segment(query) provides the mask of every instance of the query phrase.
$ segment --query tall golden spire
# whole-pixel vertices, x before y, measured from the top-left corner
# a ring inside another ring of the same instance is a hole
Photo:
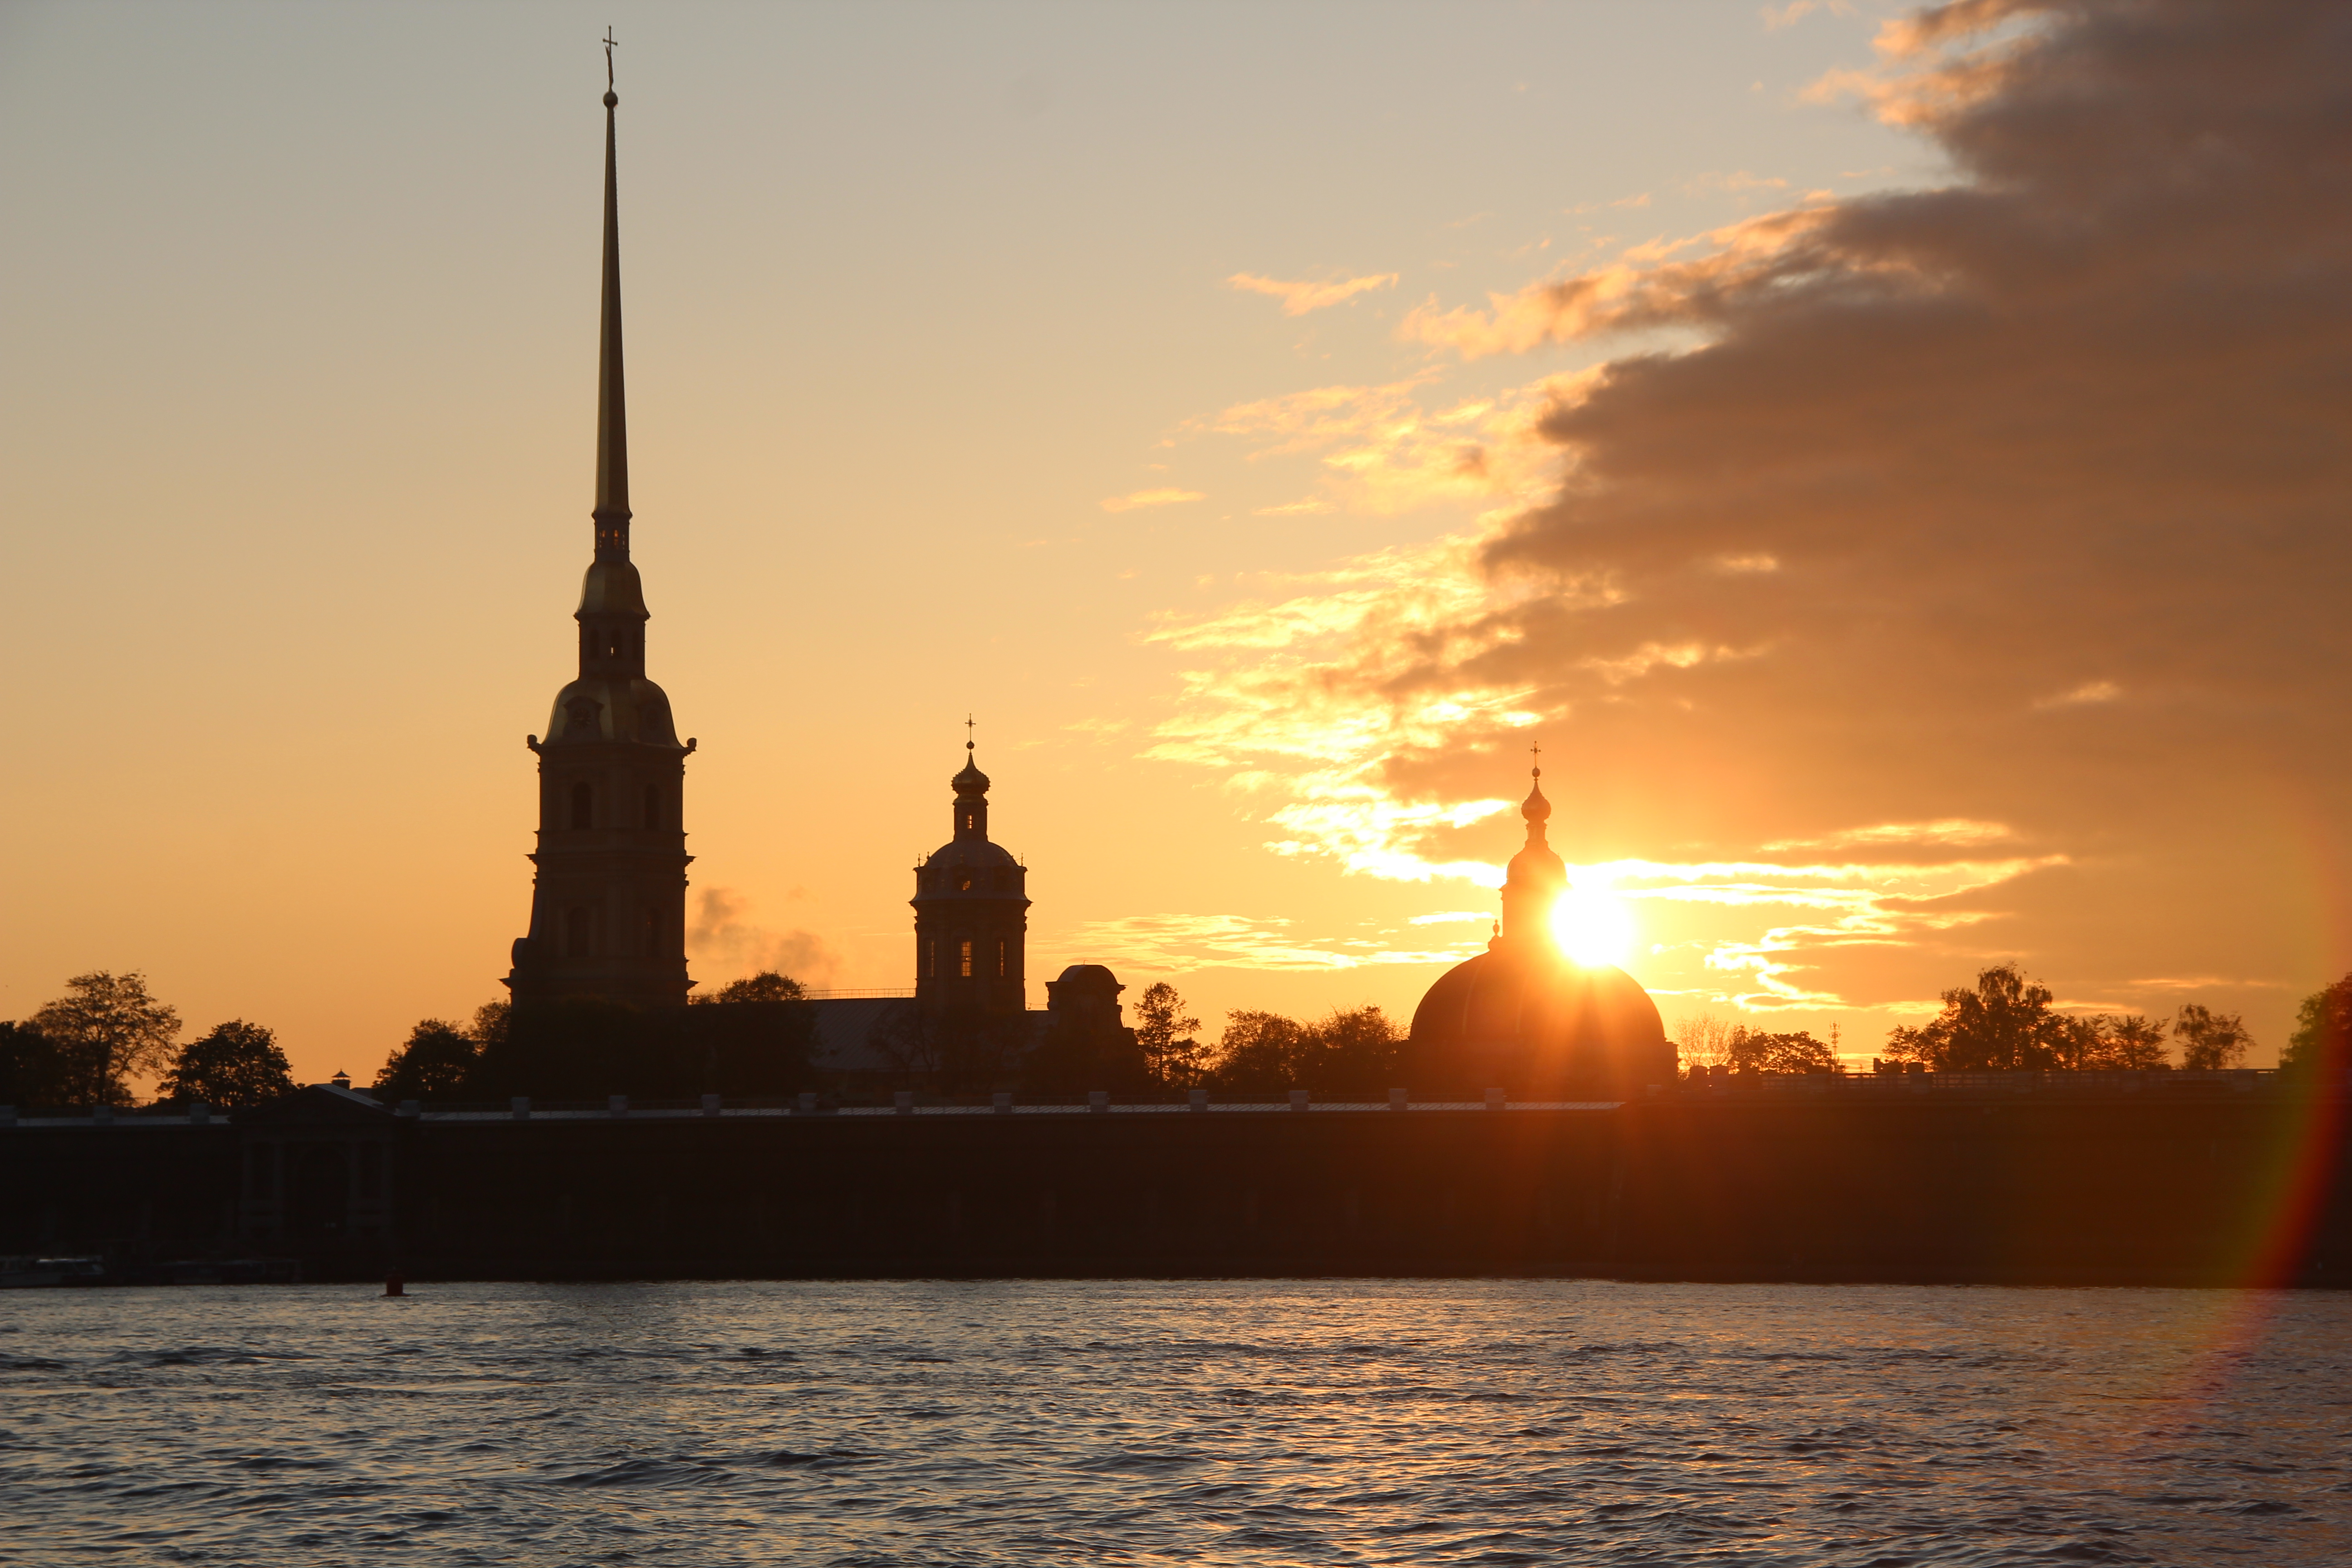
[[[629,501],[618,238],[615,113],[617,96],[612,86],[611,37],[607,37],[608,89],[602,100],[607,110],[607,144],[605,160],[596,488],[593,512],[597,560],[628,560]]]

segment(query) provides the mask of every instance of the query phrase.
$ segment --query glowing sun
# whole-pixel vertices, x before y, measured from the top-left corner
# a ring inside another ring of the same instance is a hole
[[[1552,911],[1553,932],[1562,951],[1579,964],[1622,966],[1630,954],[1635,933],[1633,918],[1622,901],[1606,890],[1583,890],[1571,889],[1561,895]]]

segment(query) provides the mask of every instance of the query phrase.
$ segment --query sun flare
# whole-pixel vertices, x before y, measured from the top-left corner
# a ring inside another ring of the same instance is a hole
[[[1630,953],[1635,934],[1633,918],[1623,901],[1606,890],[1570,889],[1561,895],[1552,912],[1553,932],[1561,949],[1579,964],[1623,966]]]

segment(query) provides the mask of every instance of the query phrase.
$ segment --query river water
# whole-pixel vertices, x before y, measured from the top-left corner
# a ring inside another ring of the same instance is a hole
[[[12,1291],[0,1298],[0,1561],[249,1563],[1729,1563],[1751,1564],[2346,1563],[2352,1553],[2352,1295],[2136,1290],[1659,1286],[1580,1281],[1043,1282],[422,1286],[401,1300],[347,1286]]]

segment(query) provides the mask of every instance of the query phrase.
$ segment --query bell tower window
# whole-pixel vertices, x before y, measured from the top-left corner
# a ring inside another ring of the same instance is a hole
[[[960,977],[970,978],[973,973],[973,942],[968,939],[960,942]]]
[[[1006,939],[1000,937],[996,944],[996,978],[1003,979],[1007,976],[1008,943]]]
[[[658,785],[648,784],[645,792],[644,815],[644,826],[648,828],[657,828],[662,826],[661,807],[662,804],[661,793]]]
[[[575,906],[567,912],[566,945],[568,955],[575,958],[591,956],[593,942],[593,912],[586,906]]]
[[[583,782],[573,784],[571,794],[571,826],[576,830],[585,830],[593,826],[593,790],[590,784]]]

